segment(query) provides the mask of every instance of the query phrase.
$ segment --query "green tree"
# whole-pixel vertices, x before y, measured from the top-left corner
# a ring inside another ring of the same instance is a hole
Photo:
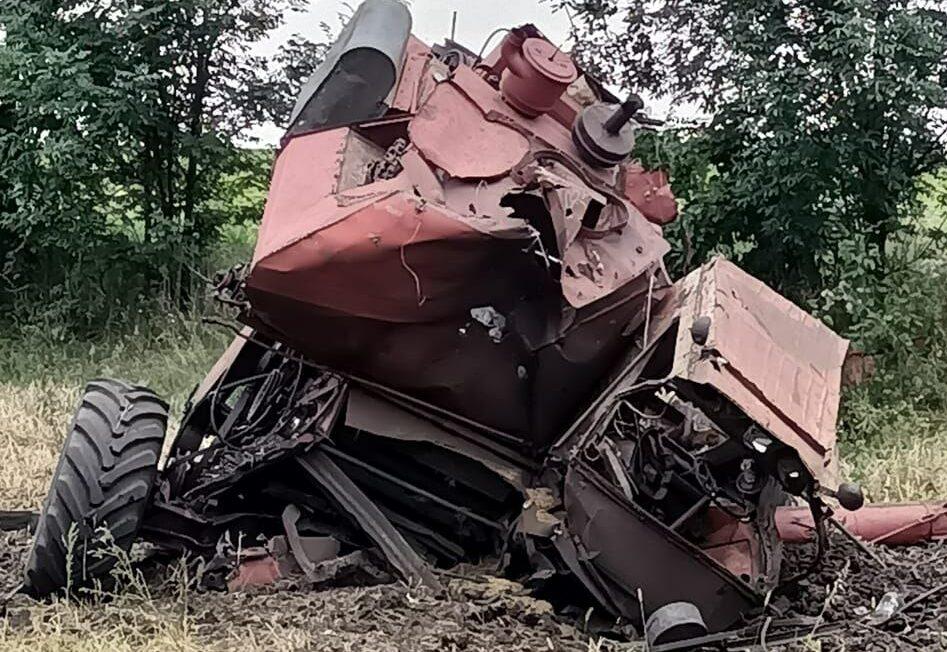
[[[177,300],[186,300],[190,267],[213,241],[223,220],[244,219],[252,212],[247,206],[229,206],[222,194],[242,168],[263,184],[269,167],[237,147],[253,127],[288,114],[299,78],[319,62],[320,47],[298,39],[291,44],[293,53],[311,60],[295,61],[292,69],[254,54],[254,46],[284,22],[285,14],[304,7],[304,0],[7,0],[0,5],[0,158],[0,254],[4,263],[0,280],[0,305],[22,298],[65,303],[65,312],[79,311],[90,323],[106,302],[120,307],[161,286]]]
[[[917,208],[920,176],[943,165],[947,75],[947,16],[944,3],[879,0],[660,0],[645,3],[620,0],[563,0],[575,17],[581,59],[609,80],[629,89],[643,89],[687,103],[710,118],[704,129],[675,132],[645,141],[638,151],[655,162],[671,164],[676,190],[686,204],[682,222],[675,227],[693,264],[715,249],[728,251],[753,272],[797,297],[807,297],[836,278],[853,241],[858,241],[860,262],[882,274],[889,266],[891,239],[910,227],[902,217]]]

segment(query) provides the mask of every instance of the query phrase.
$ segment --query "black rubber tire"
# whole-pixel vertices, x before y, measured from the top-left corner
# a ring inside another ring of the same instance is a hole
[[[152,494],[167,424],[168,406],[149,389],[120,381],[103,379],[89,382],[68,432],[38,523],[25,572],[23,591],[35,597],[45,597],[65,589],[72,591],[88,586],[97,578],[105,579],[117,561],[115,550],[129,551],[138,533]],[[67,541],[70,531],[74,531],[70,552]]]

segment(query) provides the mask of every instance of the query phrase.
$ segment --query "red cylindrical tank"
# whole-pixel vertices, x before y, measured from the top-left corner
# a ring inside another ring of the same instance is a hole
[[[503,42],[502,50],[505,67],[502,73],[500,88],[504,100],[520,113],[532,117],[548,112],[579,74],[571,57],[543,38],[534,37],[523,40],[512,32]]]

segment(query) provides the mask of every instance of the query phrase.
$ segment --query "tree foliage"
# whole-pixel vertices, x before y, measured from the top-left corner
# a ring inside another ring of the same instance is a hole
[[[7,0],[0,5],[0,149],[0,305],[17,299],[60,300],[90,315],[101,309],[97,297],[126,305],[132,297],[110,297],[118,291],[134,294],[160,287],[170,288],[177,299],[185,299],[191,263],[209,246],[223,221],[250,217],[253,208],[231,204],[221,194],[243,171],[261,172],[259,157],[248,156],[236,145],[256,126],[287,115],[301,76],[319,62],[320,48],[297,38],[288,56],[308,57],[287,68],[256,54],[253,47],[283,23],[286,14],[305,6],[301,0]],[[108,277],[121,276],[113,285]]]
[[[903,216],[916,212],[920,176],[943,165],[947,102],[947,16],[944,3],[882,0],[660,0],[647,2],[619,0],[562,0],[576,18],[577,41],[584,62],[617,85],[669,96],[710,118],[705,128],[667,133],[644,143],[638,151],[653,162],[671,164],[675,190],[687,206],[677,227],[686,263],[695,264],[712,251],[725,250],[756,274],[798,297],[810,296],[838,279],[845,257],[851,254],[880,274],[888,270],[892,241],[912,225]]]

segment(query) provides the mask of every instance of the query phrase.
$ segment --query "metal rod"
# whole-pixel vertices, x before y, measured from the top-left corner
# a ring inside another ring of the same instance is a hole
[[[618,134],[625,125],[631,120],[635,113],[643,108],[644,104],[640,97],[636,95],[632,95],[629,99],[622,103],[608,119],[604,125],[605,130],[610,134],[614,135]]]
[[[438,592],[442,591],[442,586],[433,574],[429,566],[410,545],[370,498],[326,455],[324,449],[317,448],[296,460],[308,473],[359,525],[378,546],[391,564],[410,580],[419,580],[427,586]]]
[[[708,495],[704,495],[696,502],[684,513],[669,526],[672,531],[676,531],[679,527],[692,517],[697,511],[708,504],[711,499]]]

